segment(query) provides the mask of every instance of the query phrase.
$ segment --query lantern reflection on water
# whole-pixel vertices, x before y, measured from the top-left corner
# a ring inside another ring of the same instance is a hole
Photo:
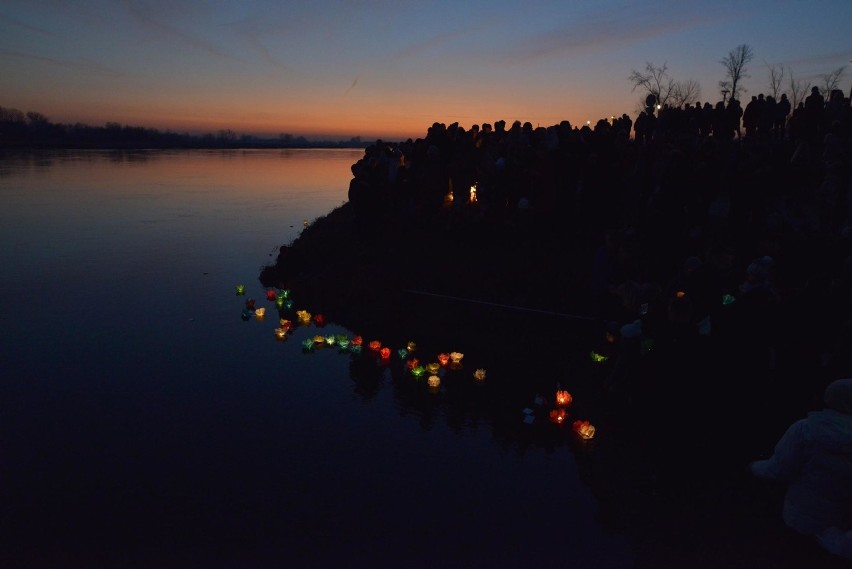
[[[590,421],[578,420],[573,423],[572,428],[577,435],[581,438],[585,440],[589,440],[593,438],[595,434],[595,427],[588,422]]]

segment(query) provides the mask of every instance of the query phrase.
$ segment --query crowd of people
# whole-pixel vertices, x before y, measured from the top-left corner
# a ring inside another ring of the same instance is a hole
[[[840,90],[823,97],[817,87],[793,109],[785,94],[776,99],[757,94],[743,107],[738,100],[646,109],[633,120],[626,114],[577,127],[566,121],[545,127],[514,121],[470,126],[434,123],[424,137],[400,142],[376,141],[353,167],[349,195],[358,225],[368,238],[380,227],[401,231],[438,221],[458,223],[471,219],[457,212],[475,209],[476,215],[517,231],[534,226],[539,233],[569,234],[589,255],[554,259],[553,263],[588,263],[588,307],[617,340],[616,364],[606,386],[611,394],[654,413],[662,421],[682,421],[694,438],[699,424],[713,425],[713,436],[736,437],[744,454],[753,453],[777,434],[779,425],[820,407],[824,390],[836,380],[852,376],[852,105]],[[710,418],[724,398],[728,427]],[[840,527],[852,531],[849,514]],[[852,460],[847,436],[845,461]],[[841,498],[852,512],[848,493]],[[851,473],[842,476],[852,488]]]

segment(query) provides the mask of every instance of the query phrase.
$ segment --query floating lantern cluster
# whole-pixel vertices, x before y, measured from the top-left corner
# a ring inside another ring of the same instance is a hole
[[[380,365],[387,365],[395,353],[413,378],[419,380],[425,377],[427,387],[431,393],[439,393],[447,369],[461,370],[464,355],[461,351],[442,352],[435,355],[435,360],[424,363],[413,353],[417,351],[417,344],[413,341],[407,342],[405,346],[394,351],[377,339],[366,342],[360,334],[350,337],[344,334],[328,334],[316,333],[305,338],[301,344],[304,352],[312,352],[320,348],[336,347],[340,353],[361,354],[365,345]],[[294,304],[289,290],[283,289],[277,292],[271,289],[265,292],[266,301],[274,302],[280,316],[279,325],[273,331],[276,339],[282,341],[287,339],[297,326],[323,328],[327,322],[322,314],[315,314],[303,309],[294,310]],[[550,422],[560,425],[570,422],[568,410],[574,399],[571,393],[557,385],[552,407],[546,412]],[[571,428],[580,440],[589,440],[595,437],[595,427],[586,420],[576,419],[571,424]],[[255,299],[249,298],[245,303],[242,313],[243,320],[248,320],[253,314],[257,320],[265,320],[266,307],[257,307]],[[609,357],[607,349],[592,351],[592,359],[597,362],[605,362]],[[471,375],[478,384],[485,380],[487,371],[483,368],[477,368]],[[534,423],[535,411],[527,407],[524,411],[524,423]],[[235,287],[237,296],[244,296],[246,292],[245,286],[240,284]],[[608,346],[615,344],[615,336],[609,331],[606,338]],[[537,407],[545,404],[545,399],[539,396],[534,400]],[[291,318],[285,318],[283,312],[292,313]]]

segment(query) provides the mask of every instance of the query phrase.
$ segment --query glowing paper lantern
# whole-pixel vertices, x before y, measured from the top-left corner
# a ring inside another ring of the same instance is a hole
[[[453,364],[460,364],[464,356],[464,354],[459,352],[451,352],[450,355],[450,359]]]
[[[407,349],[403,348],[397,350],[397,355],[398,353],[399,358],[404,360],[407,357],[408,353]]]
[[[469,203],[473,204],[477,203],[478,199],[477,198],[477,187],[475,183],[474,185],[470,186],[469,195]]]
[[[419,362],[418,358],[412,358],[406,362],[406,365],[409,370],[413,369],[415,367],[419,366]]]
[[[374,341],[369,342],[368,347],[371,351],[375,352],[379,352],[382,346],[380,341],[376,340],[372,340]]]
[[[325,337],[325,341],[326,345],[332,346],[335,345],[336,341],[336,337],[332,335]]]
[[[599,353],[593,350],[590,354],[592,361],[596,363],[602,363],[608,360],[608,356]]]
[[[348,337],[344,336],[342,337],[338,337],[337,342],[338,347],[342,350],[343,350],[347,349],[350,345],[350,341]]]
[[[570,393],[566,390],[556,390],[556,404],[559,406],[569,406],[573,399]]]
[[[438,387],[440,384],[440,376],[436,375],[433,374],[428,377],[427,382],[428,386],[431,387]]]
[[[294,302],[293,301],[288,299],[284,301],[283,306],[284,309],[290,311],[288,310],[293,310],[294,306]]]
[[[275,291],[270,289],[266,291],[266,294],[267,300],[272,301],[276,300],[276,295]]]
[[[726,306],[734,303],[736,299],[735,298],[735,297],[729,294],[725,294],[722,298],[722,304]]]
[[[439,353],[437,357],[439,362],[441,366],[445,366],[449,363],[450,359],[450,355],[446,353]]]
[[[314,346],[314,341],[312,338],[308,338],[303,341],[302,344],[303,349],[308,350],[312,350]]]
[[[289,299],[291,295],[291,290],[280,290],[277,296],[279,298],[286,299],[284,300]]]
[[[406,349],[408,353],[415,351],[417,346],[415,342],[413,341],[409,341],[408,343],[407,341]]]
[[[274,331],[275,335],[277,339],[282,340],[286,339],[288,330],[285,328],[281,327],[279,328],[275,328]]]
[[[550,411],[550,421],[557,424],[562,424],[567,418],[567,411],[563,408],[559,408]]]
[[[299,323],[305,325],[310,324],[311,320],[311,314],[304,310],[297,310],[296,315]]]
[[[681,290],[680,290],[675,293],[676,298],[681,299],[685,298],[686,296],[686,292]]]
[[[572,428],[575,433],[581,438],[585,440],[589,440],[593,438],[595,434],[595,427],[589,423],[589,421],[578,420],[573,423]]]
[[[486,370],[481,368],[475,370],[473,374],[474,378],[478,381],[481,381],[485,379],[486,375]]]
[[[258,320],[263,320],[265,317],[265,308],[261,307],[256,309],[255,310],[255,315]]]
[[[246,301],[245,306],[245,308],[249,310],[254,311],[255,307],[255,300],[251,298],[250,298]]]
[[[237,284],[235,287],[236,293],[236,295],[244,295],[245,293],[245,285],[241,284]]]
[[[380,356],[383,360],[387,360],[390,358],[391,352],[390,348],[386,347],[382,347],[379,352]]]
[[[316,335],[312,338],[314,343],[315,344],[321,345],[325,343],[325,337],[321,335]]]
[[[280,318],[279,323],[281,327],[287,329],[288,331],[293,328],[293,324],[290,320],[286,319],[281,319]]]
[[[425,373],[425,368],[422,366],[418,365],[411,369],[411,373],[415,378],[419,378],[423,376]]]
[[[425,367],[427,372],[433,375],[437,374],[440,368],[440,364],[437,362],[430,362],[432,363],[428,363]]]
[[[284,306],[285,301],[281,298],[276,298],[275,302],[276,306],[278,309],[282,309]]]
[[[321,327],[325,325],[325,320],[323,315],[321,314],[316,314],[313,318],[314,323],[319,327]]]
[[[351,344],[354,346],[362,346],[363,342],[363,338],[359,335],[356,335],[353,339],[352,337]]]

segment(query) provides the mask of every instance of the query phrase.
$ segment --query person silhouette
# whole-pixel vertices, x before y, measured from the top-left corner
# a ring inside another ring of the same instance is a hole
[[[801,534],[814,536],[822,547],[833,554],[852,560],[852,378],[833,381],[824,391],[824,410],[809,413],[807,417],[794,422],[776,444],[773,455],[769,459],[754,461],[749,466],[751,472],[758,477],[781,480],[787,482],[783,508],[783,518],[786,525]]]

